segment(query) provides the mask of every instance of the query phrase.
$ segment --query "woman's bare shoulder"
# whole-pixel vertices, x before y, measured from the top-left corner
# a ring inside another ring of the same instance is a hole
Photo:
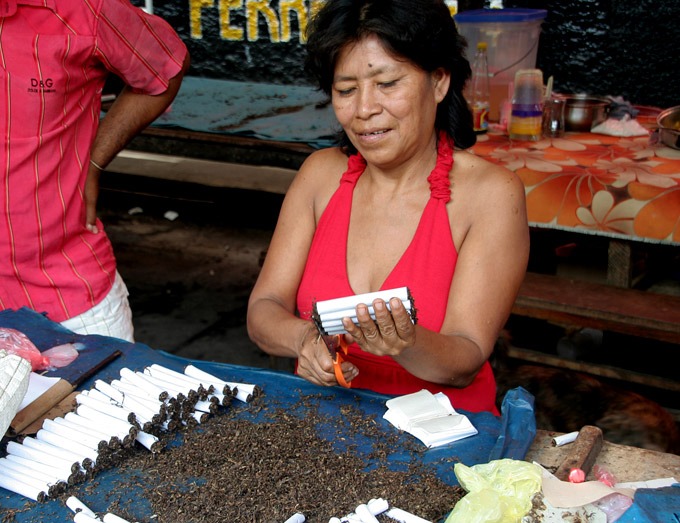
[[[304,205],[314,209],[317,214],[324,208],[328,200],[337,188],[341,177],[347,167],[347,157],[340,148],[328,148],[313,152],[303,162],[287,192],[287,200],[298,202],[297,205]]]
[[[301,167],[300,171],[310,175],[318,174],[331,173],[341,170],[341,174],[346,169],[348,157],[339,147],[320,149],[312,153],[306,158]]]

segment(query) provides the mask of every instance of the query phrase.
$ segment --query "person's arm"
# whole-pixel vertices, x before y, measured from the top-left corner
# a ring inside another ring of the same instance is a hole
[[[349,322],[345,322],[345,327],[364,350],[378,355],[389,355],[415,376],[428,381],[459,387],[468,386],[491,354],[498,336],[506,321],[524,276],[528,259],[529,237],[523,184],[514,174],[505,169],[481,160],[460,155],[458,162],[468,164],[467,175],[455,177],[451,218],[454,235],[459,254],[448,302],[446,316],[440,333],[435,333],[417,325],[412,326],[399,301],[392,303],[392,315],[386,310],[376,312],[379,330],[361,305],[357,312],[362,329],[355,327]],[[470,217],[461,230],[460,223],[465,215]],[[486,169],[486,174],[479,175],[480,169]]]
[[[297,294],[316,227],[317,218],[321,213],[336,186],[339,175],[332,179],[328,173],[343,172],[346,165],[346,157],[333,148],[313,153],[305,162],[287,192],[281,210],[276,228],[269,247],[265,262],[249,299],[247,321],[248,333],[253,342],[268,354],[298,359],[297,373],[315,384],[337,385],[330,356],[312,321],[299,318],[295,315]],[[356,368],[347,362],[343,367],[348,382],[356,375]]]
[[[168,82],[168,87],[163,93],[156,95],[151,95],[134,92],[129,86],[125,86],[101,121],[90,152],[90,163],[85,186],[86,214],[86,227],[96,233],[96,205],[99,189],[100,167],[105,168],[124,147],[140,132],[144,129],[166,110],[171,104],[180,88],[183,77],[189,66],[189,55],[186,54],[182,68],[179,73]]]

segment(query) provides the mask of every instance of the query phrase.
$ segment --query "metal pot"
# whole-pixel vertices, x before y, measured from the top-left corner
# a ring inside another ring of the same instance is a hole
[[[659,139],[663,144],[676,149],[680,149],[680,106],[676,106],[664,110],[658,115],[657,119]]]
[[[592,96],[585,94],[575,94],[559,96],[566,101],[564,117],[566,131],[581,132],[589,132],[591,128],[601,123],[607,119],[610,103],[609,99]]]

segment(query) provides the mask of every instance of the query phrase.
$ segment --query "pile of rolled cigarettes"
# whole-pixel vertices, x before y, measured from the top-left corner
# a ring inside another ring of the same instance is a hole
[[[368,503],[363,503],[357,506],[353,512],[340,518],[336,517],[331,517],[328,523],[380,523],[376,516],[383,514],[396,521],[402,523],[431,523],[431,522],[404,510],[394,507],[390,507],[388,502],[382,498],[371,499]],[[284,523],[305,523],[305,516],[301,513],[296,513]]]
[[[363,303],[368,306],[369,313],[374,320],[376,318],[372,304],[376,299],[382,299],[390,310],[389,300],[396,297],[401,300],[405,308],[409,313],[414,324],[417,320],[414,302],[407,286],[393,289],[344,297],[322,301],[318,301],[313,304],[312,318],[320,332],[324,335],[344,334],[346,331],[341,320],[346,317],[351,319],[357,325],[356,306]]]
[[[79,392],[75,398],[76,406],[75,410],[55,419],[45,419],[35,437],[25,436],[21,442],[9,441],[7,445],[7,456],[0,458],[0,487],[39,502],[58,496],[70,486],[82,482],[115,463],[124,450],[138,443],[154,454],[163,448],[161,437],[184,427],[193,427],[203,422],[221,406],[229,406],[233,398],[248,403],[261,392],[257,385],[224,381],[192,365],[187,365],[181,373],[154,363],[140,372],[125,368],[120,370],[120,378],[108,383],[98,379],[93,389]]]

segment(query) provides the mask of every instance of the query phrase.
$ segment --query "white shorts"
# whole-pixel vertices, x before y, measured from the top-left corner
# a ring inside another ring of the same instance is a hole
[[[77,316],[61,322],[62,326],[76,333],[86,335],[95,334],[118,338],[134,343],[134,330],[132,322],[132,315],[128,300],[128,290],[121,276],[116,272],[114,283],[110,291],[102,301],[91,309]]]

